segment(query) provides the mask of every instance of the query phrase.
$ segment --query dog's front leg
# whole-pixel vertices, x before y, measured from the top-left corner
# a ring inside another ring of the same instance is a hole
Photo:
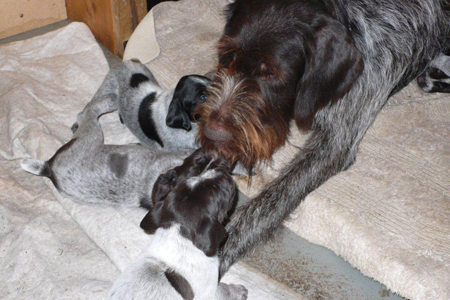
[[[305,197],[332,176],[348,167],[353,163],[359,141],[363,135],[357,132],[365,132],[366,126],[361,126],[344,135],[337,125],[326,129],[315,129],[305,146],[273,182],[255,198],[237,209],[235,214],[226,228],[229,236],[222,250],[220,274],[223,275],[233,263],[255,247],[269,239],[283,221],[301,202]]]
[[[219,283],[218,288],[216,294],[216,300],[243,300],[247,299],[248,294],[248,290],[242,285]]]

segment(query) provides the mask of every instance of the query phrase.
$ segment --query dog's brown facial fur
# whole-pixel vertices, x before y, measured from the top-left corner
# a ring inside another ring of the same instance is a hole
[[[239,160],[249,169],[257,161],[263,159],[269,159],[278,146],[284,143],[289,128],[282,116],[278,115],[270,105],[262,99],[259,87],[253,80],[244,78],[237,74],[233,76],[228,76],[227,69],[223,69],[218,72],[209,89],[208,101],[199,107],[196,112],[201,115],[201,120],[199,132],[202,148],[208,152],[214,152],[232,162]],[[211,129],[215,131],[215,138],[211,138],[211,133],[207,132]],[[220,135],[222,130],[227,131]]]

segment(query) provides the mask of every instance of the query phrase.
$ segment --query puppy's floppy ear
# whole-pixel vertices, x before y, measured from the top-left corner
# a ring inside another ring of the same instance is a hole
[[[144,230],[149,233],[152,233],[158,229],[160,224],[162,209],[164,202],[157,202],[153,207],[147,214],[143,219],[140,224],[140,227]]]
[[[195,246],[201,250],[209,257],[216,255],[221,242],[227,237],[227,233],[223,225],[216,219],[212,219],[208,217],[204,217],[202,221],[200,222],[195,234],[193,242]]]
[[[190,119],[187,111],[183,105],[183,99],[185,96],[185,85],[188,79],[188,76],[183,76],[185,77],[181,78],[176,87],[174,93],[172,100],[169,106],[168,113],[166,119],[166,125],[173,128],[178,128],[183,129],[187,131],[190,131],[192,127],[191,126]]]
[[[297,86],[297,95],[295,105],[295,118],[296,122],[299,127],[309,127],[317,111],[329,103],[336,101],[344,96],[352,87],[354,83],[363,71],[364,65],[361,54],[355,46],[353,40],[345,26],[336,20],[329,18],[325,23],[318,27],[312,35],[312,37],[305,37],[305,48],[306,60],[304,73]]]
[[[152,192],[152,201],[154,205],[159,202],[163,200],[164,198],[172,189],[175,186],[177,178],[177,172],[173,169],[171,169],[164,174],[160,175],[156,181],[153,187]]]

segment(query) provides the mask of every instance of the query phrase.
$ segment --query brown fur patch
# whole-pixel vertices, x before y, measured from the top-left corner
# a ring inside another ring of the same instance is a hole
[[[198,133],[202,147],[205,151],[218,154],[231,162],[240,161],[250,170],[257,161],[270,159],[273,153],[280,145],[284,144],[288,131],[288,124],[279,114],[262,99],[258,84],[248,79],[243,79],[237,74],[229,77],[227,70],[220,70],[213,81],[209,89],[208,100],[197,108],[196,113],[201,116],[201,120]],[[214,142],[205,137],[204,132],[206,124],[213,125],[231,133],[232,138],[224,142]]]

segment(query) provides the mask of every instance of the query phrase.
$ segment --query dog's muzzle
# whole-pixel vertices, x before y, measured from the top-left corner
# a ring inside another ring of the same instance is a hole
[[[212,128],[208,125],[210,124],[206,124],[204,131],[204,135],[209,139],[214,142],[226,142],[231,138],[231,134],[229,132],[219,128]]]

